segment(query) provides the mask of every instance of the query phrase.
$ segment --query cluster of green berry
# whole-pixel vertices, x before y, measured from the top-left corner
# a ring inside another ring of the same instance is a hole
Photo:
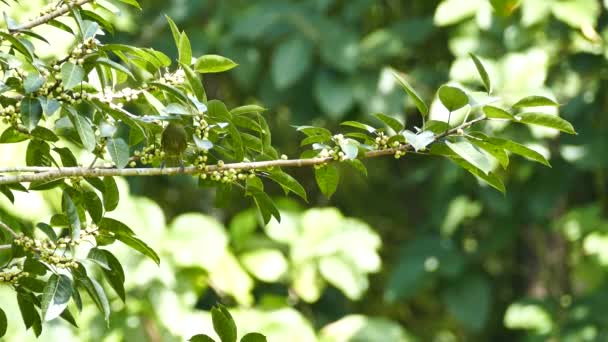
[[[26,277],[30,275],[29,272],[26,272],[21,269],[17,265],[13,266],[9,269],[4,269],[0,271],[0,283],[9,283],[14,284],[18,283],[21,278]]]
[[[389,147],[388,145],[390,137],[388,136],[383,132],[379,132],[377,137],[375,138],[375,142],[373,146],[372,147],[376,150],[381,150],[386,149]]]
[[[239,181],[243,181],[248,178],[252,178],[256,177],[256,171],[252,169],[244,172],[240,172],[235,169],[228,169],[226,170],[217,170],[210,173],[201,173],[200,176],[201,179],[206,179],[208,178],[213,181],[224,183],[233,183]],[[222,168],[225,164],[221,161],[220,160],[217,165]]]
[[[186,78],[185,72],[181,69],[179,69],[172,73],[168,72],[164,73],[162,77],[158,80],[158,83],[170,85],[179,85],[184,83]]]
[[[78,4],[77,0],[60,0],[53,3],[50,3],[44,6],[36,17],[31,19],[31,20],[35,20],[39,18],[40,17],[50,14],[58,10],[64,11],[68,11],[71,8],[78,5]]]
[[[14,105],[9,105],[4,107],[0,105],[0,117],[3,123],[12,125],[13,126],[17,126],[22,123],[21,119],[20,110],[20,103],[18,102]]]
[[[138,150],[134,151],[134,155],[135,159],[139,160],[143,165],[151,164],[156,161],[161,160],[165,157],[165,152],[160,148],[155,145],[145,146],[141,151]],[[136,162],[134,160],[129,163],[129,166],[134,167],[136,166]]]
[[[60,238],[55,241],[47,240],[39,240],[21,234],[14,239],[13,242],[16,246],[22,247],[25,252],[31,253],[36,255],[43,261],[58,268],[78,268],[78,263],[73,257],[57,254],[58,249],[63,255],[66,248],[77,246],[86,241],[89,241],[89,238],[99,235],[99,229],[96,225],[92,224],[84,229],[81,230],[80,238],[76,239],[73,239],[69,237],[64,237]]]

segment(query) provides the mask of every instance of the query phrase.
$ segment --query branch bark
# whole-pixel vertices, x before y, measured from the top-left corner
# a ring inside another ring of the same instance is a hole
[[[253,169],[262,169],[274,167],[302,167],[318,165],[334,161],[332,157],[318,157],[309,159],[273,160],[267,161],[231,163],[220,166],[210,164],[204,172],[194,166],[182,168],[177,167],[167,168],[128,168],[122,169],[99,167],[92,168],[84,167],[76,167],[54,168],[32,167],[5,168],[5,173],[12,172],[28,172],[27,174],[20,174],[5,176],[0,176],[0,185],[27,182],[47,182],[70,177],[82,177],[86,178],[110,176],[149,176],[186,174],[191,175],[195,174],[210,173],[232,169],[245,171]],[[413,147],[409,143],[399,147],[365,152],[365,158],[372,158],[395,154],[398,150],[403,151],[412,151]],[[436,136],[431,144],[446,136],[457,134],[462,130],[486,119],[485,115],[460,125]],[[38,172],[33,174],[29,172]]]
[[[79,7],[83,5],[95,1],[93,0],[80,0],[70,6],[66,4],[60,6],[55,10],[45,15],[36,18],[24,24],[18,26],[9,30],[10,33],[13,34],[28,30],[41,25],[45,24],[54,19],[65,14],[70,11],[74,7]]]
[[[3,222],[0,221],[0,229],[4,230],[10,234],[13,238],[17,238],[18,236],[18,234],[16,232]]]

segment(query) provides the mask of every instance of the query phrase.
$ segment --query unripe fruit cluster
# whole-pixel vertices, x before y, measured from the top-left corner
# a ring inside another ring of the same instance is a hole
[[[18,102],[15,106],[11,105],[4,107],[0,106],[0,117],[4,124],[9,124],[13,126],[17,126],[21,124],[21,118],[19,108],[20,110],[20,103]]]
[[[150,164],[157,160],[165,158],[165,152],[159,148],[155,146],[147,146],[141,151],[138,150],[134,151],[134,156],[144,165]],[[134,165],[131,162],[130,164],[133,168]]]
[[[374,149],[379,150],[380,150],[388,148],[388,142],[390,137],[388,136],[383,132],[379,132],[377,137],[375,138],[375,142],[373,146]]]
[[[10,269],[7,269],[0,271],[0,283],[4,282],[5,283],[15,284],[18,283],[21,278],[26,277],[30,275],[29,272],[25,272],[21,269],[15,266]]]

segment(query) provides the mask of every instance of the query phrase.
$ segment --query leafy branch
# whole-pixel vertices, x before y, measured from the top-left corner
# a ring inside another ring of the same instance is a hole
[[[21,25],[13,26],[14,27],[9,26],[9,32],[13,35],[48,23],[54,19],[64,15],[72,10],[73,7],[79,7],[92,2],[95,0],[70,0],[65,3],[60,5],[54,10],[44,15],[42,15],[28,22]]]
[[[160,168],[126,168],[122,169],[102,167],[64,167],[60,168],[44,167],[21,167],[0,169],[0,172],[39,172],[34,174],[23,174],[8,176],[0,176],[0,185],[27,182],[47,182],[70,177],[81,177],[85,178],[115,176],[150,176],[186,174],[190,175],[203,174],[211,174],[217,171],[239,170],[237,171],[262,170],[277,167],[306,167],[322,165],[335,161],[333,157],[318,157],[305,159],[282,159],[252,162],[229,163],[222,165],[208,165],[203,173],[197,166],[184,167]],[[397,147],[365,152],[363,158],[372,158],[390,155],[394,155],[399,151],[413,151],[414,147],[410,143]],[[442,138],[460,133],[463,130],[486,119],[484,115],[433,137],[428,146]]]

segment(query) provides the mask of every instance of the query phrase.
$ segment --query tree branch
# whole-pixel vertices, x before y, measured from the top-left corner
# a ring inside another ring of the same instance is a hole
[[[11,29],[9,27],[9,32],[12,34],[18,33],[45,24],[54,19],[65,14],[70,11],[74,7],[79,7],[83,5],[95,1],[93,0],[80,0],[71,5],[64,4],[60,6],[55,10],[45,15],[36,18],[24,24],[18,26]]]
[[[0,176],[0,185],[27,182],[48,182],[63,178],[74,177],[82,177],[87,178],[109,176],[146,176],[192,174],[212,173],[216,171],[223,171],[232,169],[245,171],[253,169],[262,169],[274,167],[301,167],[319,165],[333,161],[333,157],[317,157],[306,159],[276,160],[252,162],[243,162],[224,164],[223,166],[213,165],[207,166],[206,170],[202,171],[195,166],[166,168],[128,168],[122,169],[98,167],[94,168],[78,167],[53,168],[33,167],[6,168],[4,172],[40,172],[31,174],[21,174],[6,176]],[[409,143],[398,147],[366,152],[364,158],[372,158],[394,154],[398,151],[412,151],[413,147]],[[431,144],[446,136],[452,135],[481,121],[486,119],[485,115],[464,123],[443,133],[436,135]]]
[[[12,249],[12,245],[8,244],[4,244],[6,245],[0,245],[0,251],[5,250],[7,250]]]
[[[7,225],[4,222],[0,221],[0,229],[4,230],[10,234],[13,238],[17,238],[18,236],[18,234],[12,229]]]

